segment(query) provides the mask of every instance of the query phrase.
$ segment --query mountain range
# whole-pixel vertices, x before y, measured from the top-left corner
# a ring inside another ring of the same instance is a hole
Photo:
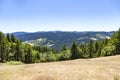
[[[45,32],[32,32],[34,33],[26,32],[16,32],[12,33],[16,36],[15,37],[19,39],[25,43],[27,43],[31,45],[40,46],[45,46],[56,49],[56,50],[60,50],[63,45],[66,45],[68,47],[70,46],[72,41],[74,40],[75,41],[79,44],[81,43],[85,44],[88,43],[89,40],[98,41],[102,40],[106,38],[111,38],[111,36],[114,32],[115,31],[107,32],[96,32],[98,31],[94,32],[90,31],[86,32],[80,32],[72,31],[74,32],[60,31],[49,31]]]

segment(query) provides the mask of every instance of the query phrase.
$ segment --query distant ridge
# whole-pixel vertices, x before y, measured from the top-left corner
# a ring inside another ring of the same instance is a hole
[[[13,32],[13,33],[15,36],[20,35],[27,34],[29,32]]]
[[[59,48],[59,51],[61,47],[65,44],[66,46],[70,46],[72,41],[75,40],[78,44],[82,43],[86,44],[91,38],[93,41],[98,41],[102,40],[106,38],[110,38],[111,36],[114,32],[114,31],[109,32],[101,31],[94,31],[96,32],[92,31],[77,32],[75,31],[71,32],[63,31],[42,31],[40,32],[35,32],[31,33],[27,32],[15,32],[13,33],[17,38],[26,43],[28,43],[32,45],[41,46],[45,46],[57,49],[58,50]]]

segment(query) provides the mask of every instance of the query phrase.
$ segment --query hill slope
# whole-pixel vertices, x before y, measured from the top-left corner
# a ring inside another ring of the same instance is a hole
[[[28,43],[32,45],[41,46],[45,46],[57,49],[57,50],[61,50],[59,49],[65,44],[66,46],[70,46],[72,41],[75,40],[78,44],[82,43],[86,43],[91,39],[95,41],[102,40],[106,38],[110,38],[111,36],[114,32],[70,32],[54,31],[50,31],[48,32],[43,32],[27,33],[21,33],[23,34],[19,33],[20,34],[16,33],[15,35],[17,38],[25,42],[26,43]]]
[[[91,59],[81,59],[69,61],[57,62],[46,63],[34,64],[23,65],[13,66],[1,65],[0,68],[0,80],[120,80],[120,55],[117,56],[107,57]]]

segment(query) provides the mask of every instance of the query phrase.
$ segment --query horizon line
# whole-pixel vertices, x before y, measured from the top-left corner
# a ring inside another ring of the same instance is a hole
[[[97,31],[92,30],[94,31],[87,31],[89,30],[83,31],[70,31],[58,30],[49,30],[47,31],[32,31],[34,32],[30,31],[19,31],[7,32],[0,31],[0,32],[7,33],[21,33],[19,32],[31,33],[44,32],[115,32],[115,30],[111,31],[101,31],[103,30],[99,31],[95,30]],[[116,31],[117,31],[117,30],[116,29]]]

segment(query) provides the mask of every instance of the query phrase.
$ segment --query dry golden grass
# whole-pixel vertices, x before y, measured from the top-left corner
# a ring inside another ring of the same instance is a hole
[[[46,63],[33,64],[21,65],[0,65],[0,80],[120,80],[120,54],[119,56],[105,57],[101,58],[89,59],[81,59],[69,61],[56,62]]]

